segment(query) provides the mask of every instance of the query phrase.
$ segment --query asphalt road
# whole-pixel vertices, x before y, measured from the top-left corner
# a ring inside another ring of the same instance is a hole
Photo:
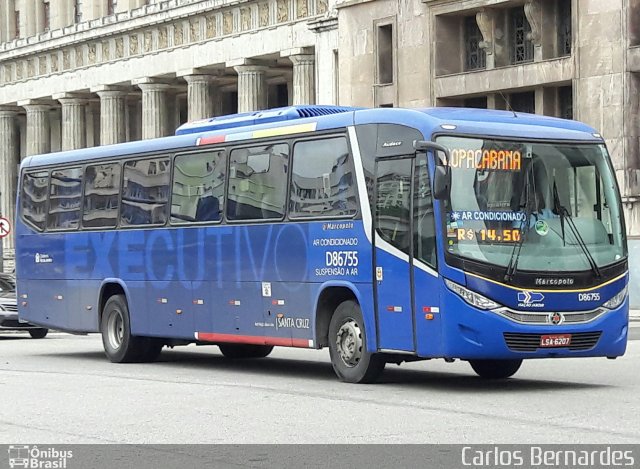
[[[113,365],[104,356],[99,336],[72,336],[56,333],[38,341],[21,334],[0,334],[0,442],[11,444],[35,442],[66,443],[632,443],[640,443],[640,341],[630,341],[626,356],[618,359],[567,359],[527,361],[515,377],[503,382],[486,382],[476,377],[466,362],[447,364],[440,360],[388,366],[381,384],[354,385],[337,382],[325,351],[278,349],[267,359],[234,362],[223,358],[216,347],[182,347],[164,351],[159,362],[152,364]],[[635,328],[632,336],[637,337],[640,328]]]

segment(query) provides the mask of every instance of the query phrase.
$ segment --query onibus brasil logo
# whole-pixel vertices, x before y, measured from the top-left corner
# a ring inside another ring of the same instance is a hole
[[[63,469],[67,468],[67,461],[73,457],[72,450],[58,450],[52,447],[42,448],[38,448],[38,446],[22,445],[10,445],[8,449],[9,461],[10,468],[58,469]]]

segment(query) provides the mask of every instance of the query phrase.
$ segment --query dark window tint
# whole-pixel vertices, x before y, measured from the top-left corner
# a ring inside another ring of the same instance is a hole
[[[66,229],[77,229],[79,225],[82,195],[82,168],[71,168],[62,170],[54,170],[51,174],[49,189],[49,204],[47,228],[55,230]]]
[[[198,154],[189,154],[176,157],[174,167],[171,219],[172,223],[204,222],[221,220],[221,215],[224,205],[224,188],[226,169],[225,152],[222,150]]]
[[[22,191],[22,214],[25,220],[41,230],[45,229],[46,217],[46,205],[48,185],[48,174],[45,170],[40,172],[28,173],[24,176]]]
[[[168,157],[125,162],[124,168],[124,181],[122,190],[121,221],[121,226],[131,226],[164,224],[166,222],[170,176],[170,160]]]
[[[400,160],[384,160],[378,162],[376,189],[376,227],[382,238],[405,253],[409,254],[411,241],[410,228],[411,182],[411,169],[413,160],[408,158]]]
[[[416,158],[414,180],[414,193],[413,197],[414,201],[414,257],[422,261],[431,266],[436,266],[436,252],[435,223],[430,180],[425,154],[423,154]]]
[[[118,215],[118,206],[120,189],[121,169],[119,164],[113,163],[101,165],[87,166],[85,174],[85,186],[83,216],[83,227],[96,228],[112,228],[116,226]]]
[[[347,216],[355,214],[357,207],[353,170],[345,137],[338,137],[297,143],[294,148],[293,157],[292,177],[289,209],[291,217]]]
[[[284,214],[287,182],[288,144],[275,144],[234,150],[230,153],[229,176],[229,183],[227,211],[227,217],[231,220],[245,220],[281,218]]]

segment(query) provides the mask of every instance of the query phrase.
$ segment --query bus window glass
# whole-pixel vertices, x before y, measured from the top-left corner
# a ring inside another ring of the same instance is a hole
[[[82,168],[68,168],[70,169],[56,170],[52,171],[50,180],[49,191],[49,204],[47,228],[53,230],[77,229],[79,225],[81,203],[82,197]]]
[[[230,155],[229,172],[229,188],[228,193],[227,216],[229,220],[255,220],[280,218],[284,217],[287,181],[287,172],[289,149],[287,144],[271,144],[267,145],[233,150]]]
[[[415,258],[433,267],[436,265],[436,242],[435,223],[430,181],[426,157],[422,154],[416,158],[415,164],[414,185],[414,204],[413,208],[414,226],[414,254]]]
[[[44,230],[46,221],[46,206],[48,183],[48,172],[44,171],[29,173],[25,174],[22,189],[22,215],[25,220],[40,230]]]
[[[162,158],[139,160],[126,162],[124,166],[124,181],[122,191],[121,226],[160,225],[166,223],[170,175],[170,160],[167,156]]]
[[[171,222],[175,224],[194,222],[201,222],[220,221],[224,205],[224,187],[226,171],[225,151],[219,150],[198,154],[190,154],[177,156],[174,165]]]
[[[346,141],[343,137],[300,142],[294,146],[289,210],[292,217],[350,216],[355,215],[357,206],[354,183],[353,172]]]
[[[412,159],[403,159],[401,160],[384,160],[378,162],[376,196],[376,227],[382,238],[405,253],[409,255],[411,239],[410,231],[411,185],[411,173]]]
[[[115,227],[117,223],[121,173],[121,168],[119,164],[113,163],[99,165],[87,166],[85,173],[85,185],[82,227],[95,228],[111,228]]]

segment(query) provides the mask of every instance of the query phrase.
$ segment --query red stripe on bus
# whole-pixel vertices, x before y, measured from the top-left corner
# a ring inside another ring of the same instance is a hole
[[[212,342],[220,342],[233,343],[248,344],[267,345],[296,347],[307,348],[311,347],[308,339],[271,337],[227,334],[200,332],[198,334],[198,340]]]
[[[225,141],[225,135],[219,135],[215,136],[203,137],[199,139],[198,145],[205,145],[217,143],[221,143]]]

